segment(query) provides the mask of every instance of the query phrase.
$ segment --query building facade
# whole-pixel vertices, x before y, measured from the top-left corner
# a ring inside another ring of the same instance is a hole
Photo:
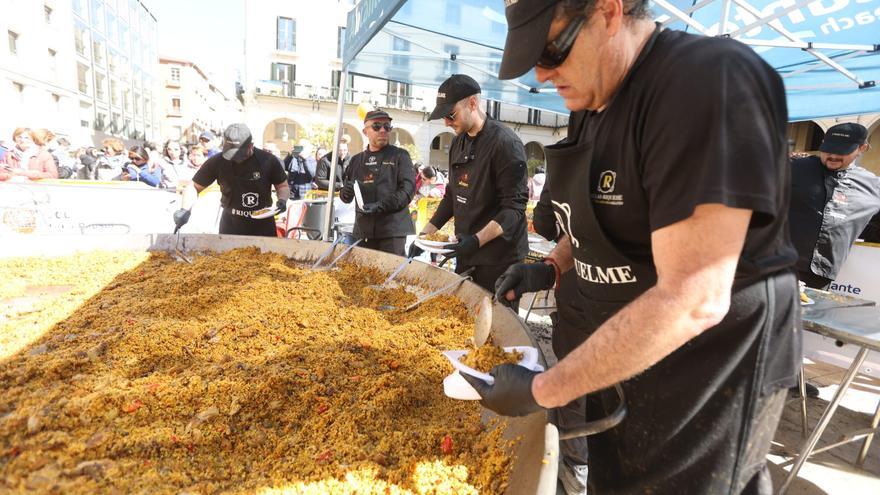
[[[246,121],[254,134],[257,145],[273,143],[286,152],[303,137],[316,144],[325,141],[336,123],[336,106],[342,63],[341,57],[347,14],[354,2],[347,1],[267,0],[246,0],[244,97]],[[346,87],[343,131],[351,138],[350,150],[356,152],[364,147],[363,124],[357,116],[357,106],[364,101],[388,111],[394,120],[392,143],[413,148],[421,161],[444,169],[448,168],[448,151],[453,133],[439,121],[426,121],[434,105],[437,88],[424,88],[389,80],[350,75]],[[566,133],[567,117],[494,101],[485,101],[487,113],[513,128],[522,139],[530,159],[544,162],[543,146],[559,141]]]
[[[0,138],[7,140],[15,126],[45,127],[60,135],[68,136],[76,145],[96,144],[108,136],[118,137],[129,143],[157,139],[159,131],[159,116],[155,110],[158,92],[157,20],[139,0],[3,0],[3,15],[0,19],[0,32],[5,32],[8,41],[0,52],[0,99],[9,106],[0,118]]]
[[[198,65],[190,61],[166,57],[159,57],[163,90],[160,107],[161,125],[160,129],[162,138],[176,140],[186,143],[195,143],[202,132],[208,130],[218,133],[231,123],[242,121],[242,108],[239,101],[221,91]]]

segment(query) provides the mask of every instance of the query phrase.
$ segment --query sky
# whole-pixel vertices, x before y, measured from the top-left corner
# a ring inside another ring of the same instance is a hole
[[[160,57],[181,58],[193,62],[206,72],[218,88],[229,97],[234,96],[234,84],[238,77],[238,71],[244,71],[244,0],[142,0],[158,21],[159,51]]]

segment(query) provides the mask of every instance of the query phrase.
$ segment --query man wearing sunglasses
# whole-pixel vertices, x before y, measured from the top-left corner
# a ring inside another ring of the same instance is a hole
[[[797,258],[788,236],[787,214],[790,186],[786,136],[787,105],[781,78],[752,49],[731,39],[706,37],[665,29],[651,21],[646,0],[509,0],[505,2],[509,30],[499,77],[516,78],[533,69],[537,82],[553,84],[571,112],[567,141],[545,148],[553,209],[564,234],[545,263],[515,265],[499,278],[495,295],[502,301],[557,284],[561,273],[575,271],[581,315],[573,324],[585,340],[545,373],[535,373],[518,366],[496,366],[494,386],[468,377],[483,398],[483,405],[504,415],[519,415],[562,406],[587,393],[587,419],[607,415],[619,402],[610,387],[620,382],[626,395],[627,416],[618,426],[589,438],[589,494],[659,494],[772,493],[765,461],[789,388],[795,384],[800,354],[798,292],[793,266]]]
[[[365,150],[353,156],[343,175],[344,186],[340,190],[340,199],[347,204],[356,199],[356,216],[353,235],[362,241],[360,246],[404,256],[406,236],[415,233],[408,206],[415,192],[415,176],[410,155],[406,150],[389,144],[390,135],[393,128],[390,115],[382,110],[374,110],[366,113],[363,132],[369,143]],[[356,198],[355,185],[359,188],[361,195]]]
[[[441,228],[454,216],[457,243],[449,247],[454,251],[446,256],[456,258],[456,272],[461,273],[475,267],[472,277],[474,282],[490,291],[494,290],[495,281],[508,267],[523,260],[528,251],[525,211],[528,198],[527,175],[524,147],[518,136],[509,128],[485,115],[480,100],[481,87],[472,77],[456,73],[440,85],[435,107],[428,120],[442,119],[455,133],[449,152],[449,180],[446,193],[423,233],[430,234]],[[421,250],[412,244],[410,254],[420,254]]]

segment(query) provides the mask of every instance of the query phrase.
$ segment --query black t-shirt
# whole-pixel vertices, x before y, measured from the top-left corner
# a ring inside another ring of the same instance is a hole
[[[224,208],[232,208],[252,211],[271,206],[272,202],[271,189],[274,184],[286,183],[287,175],[280,160],[273,155],[255,147],[253,155],[243,162],[239,163],[224,159],[220,153],[208,158],[193,176],[193,182],[207,188],[216,180],[221,190],[221,203]]]
[[[789,241],[787,222],[790,182],[785,135],[787,112],[784,88],[779,75],[747,46],[725,39],[697,36],[677,31],[662,31],[636,68],[628,76],[608,107],[603,112],[578,112],[572,115],[576,131],[587,137],[596,135],[589,191],[597,217],[607,236],[623,253],[636,261],[651,262],[651,232],[689,218],[698,205],[715,203],[754,211],[736,275],[740,282],[792,266],[797,256]]]

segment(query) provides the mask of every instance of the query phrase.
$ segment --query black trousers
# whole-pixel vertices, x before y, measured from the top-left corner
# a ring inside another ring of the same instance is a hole
[[[377,238],[369,239],[363,239],[359,245],[366,248],[385,252],[401,256],[405,256],[405,249],[406,239],[405,235],[400,237]]]
[[[798,279],[806,284],[806,286],[812,288],[820,290],[827,290],[833,280],[805,271],[798,271]]]

